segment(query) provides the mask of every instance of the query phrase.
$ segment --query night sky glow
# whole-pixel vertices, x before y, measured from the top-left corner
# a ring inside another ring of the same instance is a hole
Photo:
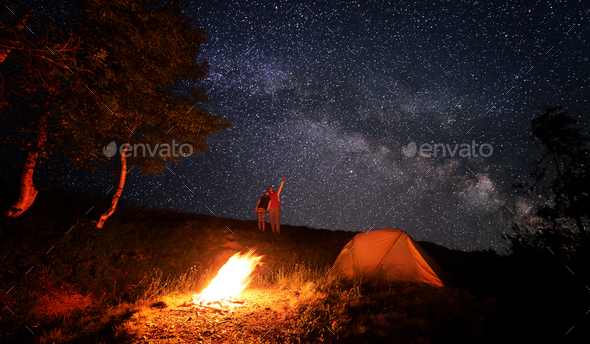
[[[199,19],[208,39],[198,59],[209,62],[210,70],[204,85],[211,99],[209,110],[230,120],[234,126],[210,139],[211,150],[170,166],[159,176],[140,176],[128,179],[122,199],[136,205],[255,220],[254,205],[269,185],[278,186],[283,176],[287,178],[282,193],[282,223],[335,230],[362,231],[386,227],[406,230],[415,240],[426,240],[461,250],[494,249],[502,253],[508,244],[501,237],[529,203],[510,188],[516,176],[524,176],[537,153],[529,135],[530,120],[541,105],[562,105],[576,118],[587,121],[590,79],[589,4],[582,1],[509,1],[497,2],[379,1],[303,2],[251,1],[235,3],[189,0],[190,15]],[[70,186],[106,192],[114,183],[112,175],[99,171],[66,180]],[[423,144],[459,145],[456,154],[436,157],[410,156],[413,141],[419,151]],[[459,156],[462,146],[487,144],[494,152],[474,150],[478,156]]]

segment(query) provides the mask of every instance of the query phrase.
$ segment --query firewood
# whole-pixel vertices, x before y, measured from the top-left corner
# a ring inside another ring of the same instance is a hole
[[[215,307],[213,307],[205,305],[200,304],[196,304],[195,306],[201,308],[206,309],[204,310],[209,310],[214,311],[219,313],[226,312],[228,311],[226,310]]]

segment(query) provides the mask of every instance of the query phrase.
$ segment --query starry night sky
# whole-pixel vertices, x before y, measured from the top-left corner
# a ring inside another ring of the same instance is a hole
[[[337,230],[362,231],[386,227],[406,230],[415,240],[427,240],[455,249],[471,250],[492,248],[502,253],[508,245],[501,237],[532,203],[510,188],[515,178],[525,176],[538,153],[529,136],[530,121],[542,105],[563,105],[575,118],[589,122],[590,48],[586,37],[590,34],[590,6],[581,1],[511,1],[495,2],[381,1],[303,2],[252,1],[235,3],[189,1],[189,14],[199,19],[208,39],[198,60],[207,60],[211,68],[204,84],[212,101],[207,107],[212,113],[229,119],[235,126],[210,139],[211,150],[172,165],[161,175],[128,179],[122,200],[151,208],[180,210],[241,219],[255,219],[254,205],[269,185],[277,187],[283,176],[287,177],[282,193],[282,223]],[[490,144],[494,152],[488,157],[438,157],[406,156],[402,149],[412,142],[450,144]],[[66,179],[70,186],[106,192],[115,182],[110,175],[96,172]]]

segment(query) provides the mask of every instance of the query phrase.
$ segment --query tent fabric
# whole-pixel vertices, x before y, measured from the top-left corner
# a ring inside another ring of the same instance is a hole
[[[419,284],[441,287],[446,286],[443,282],[446,278],[442,269],[426,251],[410,238],[408,234],[401,230],[386,228],[358,234],[346,244],[337,258],[333,268],[336,274],[345,279],[351,279],[360,278],[364,282],[372,284],[385,283],[402,285]]]

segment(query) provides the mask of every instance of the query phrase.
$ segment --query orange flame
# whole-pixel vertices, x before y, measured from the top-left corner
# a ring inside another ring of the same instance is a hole
[[[193,303],[198,304],[210,304],[217,301],[221,302],[223,300],[235,298],[244,290],[250,281],[249,275],[251,274],[262,257],[258,256],[254,257],[251,253],[241,256],[240,253],[237,253],[228,260],[228,261],[218,272],[216,276],[211,282],[208,287],[203,290],[200,294],[193,294]]]

